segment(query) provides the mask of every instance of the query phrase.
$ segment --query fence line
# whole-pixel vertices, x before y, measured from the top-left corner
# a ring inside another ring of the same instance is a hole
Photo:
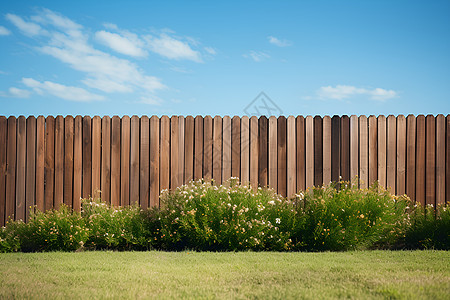
[[[343,116],[251,117],[172,116],[112,117],[86,116],[10,117],[0,116],[0,225],[4,225],[11,215],[16,219],[28,219],[29,207],[35,205],[41,210],[57,208],[63,203],[80,211],[80,197],[101,197],[104,201],[117,205],[139,204],[144,208],[159,205],[159,192],[164,189],[174,188],[193,179],[211,178],[220,183],[231,177],[239,177],[242,182],[274,188],[284,196],[291,196],[299,190],[337,180],[341,177],[346,181],[358,175],[364,188],[376,180],[396,194],[406,194],[422,204],[436,204],[450,202],[450,115],[406,116]]]

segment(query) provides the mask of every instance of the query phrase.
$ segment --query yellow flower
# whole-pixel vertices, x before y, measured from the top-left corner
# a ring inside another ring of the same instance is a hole
[[[363,213],[362,215],[361,213],[360,218],[364,218],[365,217]]]

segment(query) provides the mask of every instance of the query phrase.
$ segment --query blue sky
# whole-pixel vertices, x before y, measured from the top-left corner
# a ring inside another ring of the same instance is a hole
[[[0,115],[164,115],[240,115],[256,113],[245,108],[263,91],[272,101],[265,99],[275,114],[296,115],[446,114],[450,113],[450,1],[165,1],[29,1],[2,1],[0,8]],[[252,102],[261,108],[262,98]],[[270,114],[266,109],[260,108],[259,114]]]

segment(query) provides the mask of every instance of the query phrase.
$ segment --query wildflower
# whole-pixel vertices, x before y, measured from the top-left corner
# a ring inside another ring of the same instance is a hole
[[[276,218],[275,220],[277,224],[280,224],[281,222],[280,218]]]
[[[361,213],[360,218],[364,218],[365,217],[363,213],[362,215]]]

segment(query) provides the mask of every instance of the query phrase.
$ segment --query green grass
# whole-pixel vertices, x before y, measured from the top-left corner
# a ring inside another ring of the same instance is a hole
[[[384,251],[304,253],[255,252],[230,252],[224,253],[202,252],[98,252],[63,253],[59,252],[47,253],[16,253],[0,254],[0,299],[29,298],[61,299],[66,298],[78,299],[105,298],[194,298],[198,299],[225,298],[243,299],[254,298],[285,299],[312,299],[343,298],[368,299],[447,299],[450,294],[450,252],[442,251]]]

